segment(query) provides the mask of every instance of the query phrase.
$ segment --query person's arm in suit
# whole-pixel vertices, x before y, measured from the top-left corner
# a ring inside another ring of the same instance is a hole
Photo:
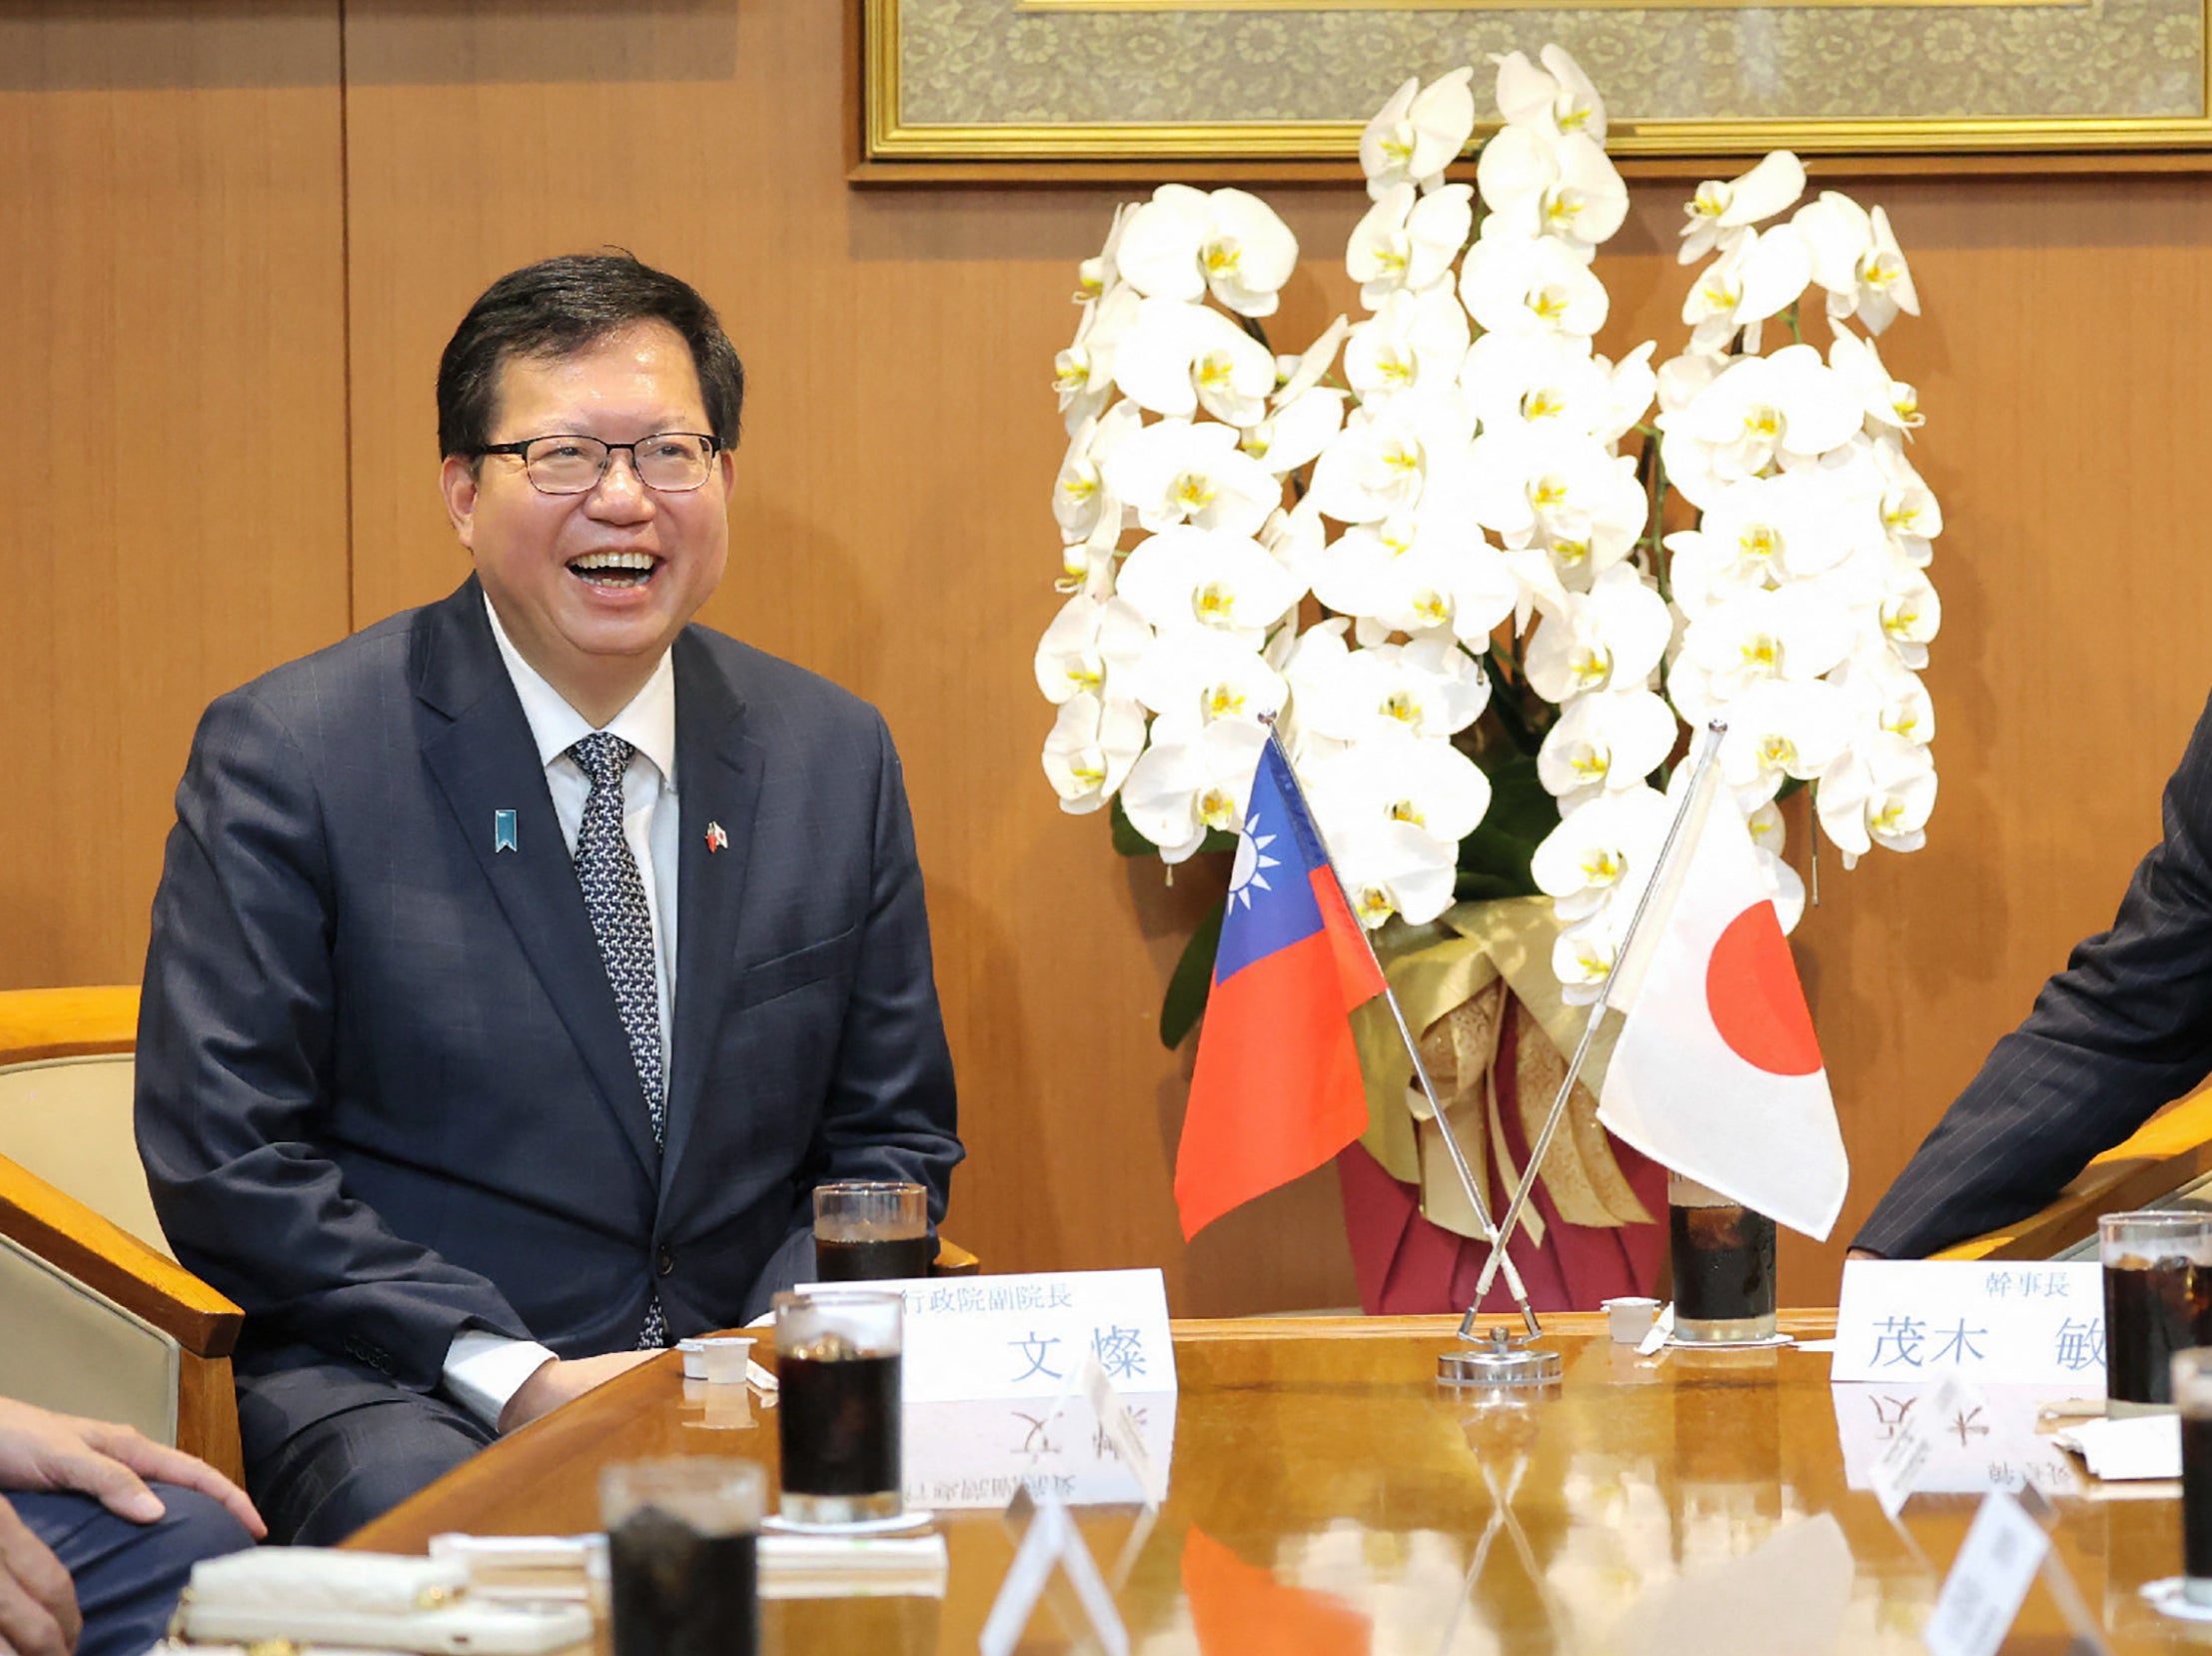
[[[399,1235],[347,1190],[321,1142],[334,1070],[341,908],[312,768],[275,712],[250,688],[219,699],[204,716],[182,784],[155,904],[137,1046],[137,1130],[155,1207],[180,1260],[242,1306],[253,1337],[297,1340],[365,1363],[413,1390],[437,1387],[456,1333],[473,1328],[521,1340],[532,1333],[492,1282]]]
[[[2124,1138],[2158,1109],[2198,1083],[2212,1067],[2212,705],[2208,705],[2163,796],[2163,839],[2138,865],[2111,928],[2076,945],[2064,970],[2046,981],[2027,1020],[1998,1042],[1978,1074],[1947,1111],[1854,1239],[1854,1246],[1882,1256],[1914,1257],[2027,1215],[2044,1205],[2095,1155]]]
[[[932,1226],[944,1215],[952,1168],[961,1158],[952,1067],[934,980],[922,881],[900,762],[879,715],[875,720],[878,754],[874,819],[864,852],[869,857],[869,903],[854,984],[844,1008],[835,1071],[808,1161],[817,1181],[859,1179],[922,1182],[927,1188]],[[746,1296],[748,1317],[766,1309],[772,1292],[812,1276],[811,1189],[801,1192],[788,1233]]]

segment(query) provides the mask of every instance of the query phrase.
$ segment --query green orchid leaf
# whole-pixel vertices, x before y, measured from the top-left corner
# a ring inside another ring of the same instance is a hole
[[[1226,898],[1216,900],[1194,930],[1179,959],[1164,994],[1159,1029],[1162,1044],[1171,1050],[1181,1044],[1198,1022],[1207,1004],[1226,903]]]

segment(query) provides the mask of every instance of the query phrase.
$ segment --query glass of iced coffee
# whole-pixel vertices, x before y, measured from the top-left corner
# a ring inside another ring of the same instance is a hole
[[[766,1475],[760,1466],[746,1460],[701,1456],[608,1465],[600,1477],[601,1516],[607,1533],[612,1656],[752,1656],[758,1647],[756,1537],[765,1499]]]
[[[836,1181],[817,1185],[813,1193],[816,1281],[835,1282],[927,1277],[933,1259],[924,1186],[914,1182]]]
[[[1770,1339],[1775,1333],[1775,1228],[1773,1220],[1679,1174],[1671,1174],[1668,1189],[1674,1316],[1672,1337],[1686,1343],[1738,1343]]]
[[[899,1293],[856,1289],[821,1289],[802,1294],[780,1292],[774,1298],[781,1484],[780,1517],[799,1524],[847,1524],[897,1517],[901,1511],[901,1373],[903,1300]]]
[[[2104,1288],[2107,1413],[2116,1416],[2162,1411],[2171,1407],[2170,1364],[2175,1351],[2212,1344],[2212,1215],[2181,1211],[2145,1211],[2103,1215],[2098,1221]]]

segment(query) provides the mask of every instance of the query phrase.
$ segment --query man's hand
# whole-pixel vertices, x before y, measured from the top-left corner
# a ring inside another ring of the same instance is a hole
[[[70,1579],[54,1554],[33,1534],[5,1499],[0,1497],[0,1656],[72,1656],[81,1630],[81,1616]]]
[[[1864,1248],[1854,1247],[1847,1250],[1846,1255],[1846,1261],[1861,1260],[1879,1261],[1887,1257]]]
[[[150,1441],[132,1427],[57,1414],[9,1399],[0,1399],[0,1489],[30,1492],[76,1491],[94,1496],[111,1511],[133,1522],[148,1523],[163,1517],[164,1506],[144,1480],[150,1477],[202,1491],[220,1501],[257,1539],[266,1535],[266,1526],[243,1491],[216,1470],[191,1455]]]
[[[621,1351],[580,1359],[553,1359],[543,1364],[511,1397],[502,1411],[497,1427],[501,1434],[515,1430],[659,1354],[654,1350]]]

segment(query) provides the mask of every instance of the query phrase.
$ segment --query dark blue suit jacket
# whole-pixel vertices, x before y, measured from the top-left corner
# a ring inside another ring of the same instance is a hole
[[[2161,1106],[2196,1086],[2212,1068],[2212,704],[2208,706],[2162,799],[2163,838],[2137,866],[2111,928],[2076,945],[2064,970],[2048,979],[2023,1025],[2002,1038],[1878,1205],[1853,1242],[1889,1257],[1917,1257],[2032,1213],[2051,1200],[2093,1156],[2126,1137]]]
[[[632,1347],[653,1290],[677,1336],[743,1321],[811,1267],[810,1188],[826,1176],[922,1180],[940,1217],[958,1147],[951,1068],[934,987],[922,889],[898,762],[880,716],[841,689],[696,625],[673,644],[681,852],[665,1154],[656,1156],[644,1102],[533,740],[472,579],[457,594],[278,670],[213,704],[196,735],[155,904],[137,1051],[137,1128],[157,1210],[179,1260],[240,1303],[247,1317],[237,1362],[249,1451],[388,1384],[433,1389],[454,1336],[467,1328],[538,1339],[565,1357]],[[518,817],[517,849],[496,850],[495,814]],[[708,823],[726,830],[727,848],[708,852]]]

